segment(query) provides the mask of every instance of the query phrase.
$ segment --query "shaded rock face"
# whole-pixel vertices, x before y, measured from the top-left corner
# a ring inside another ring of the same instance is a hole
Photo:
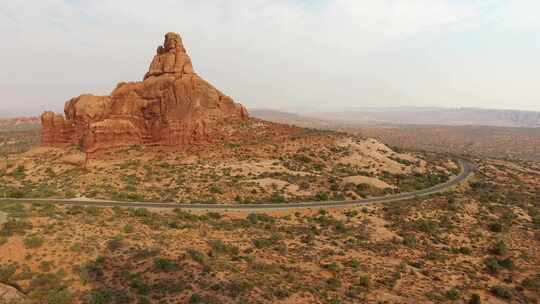
[[[0,303],[18,303],[22,302],[25,298],[23,294],[13,287],[3,284],[0,283]]]
[[[165,37],[164,45],[160,46],[142,82],[120,83],[110,96],[81,95],[66,102],[64,111],[66,117],[50,112],[45,112],[41,117],[43,134],[42,141],[44,146],[60,147],[68,145],[79,145],[86,152],[94,152],[98,150],[136,145],[148,145],[181,148],[204,145],[217,141],[225,136],[223,129],[227,124],[244,120],[248,118],[247,110],[222,93],[200,77],[194,72],[190,58],[186,52],[180,36],[175,33],[168,33]]]

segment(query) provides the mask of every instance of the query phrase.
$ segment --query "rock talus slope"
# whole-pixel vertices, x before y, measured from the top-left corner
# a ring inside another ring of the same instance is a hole
[[[234,121],[238,122],[248,118],[247,110],[204,80],[195,73],[190,59],[183,45],[180,35],[168,32],[163,46],[158,47],[157,52],[142,82],[119,83],[110,96],[81,95],[66,102],[64,111],[66,117],[50,112],[44,112],[41,117],[43,132],[42,142],[44,146],[59,147],[70,145],[79,145],[86,152],[94,152],[98,150],[136,145],[147,145],[180,148],[210,144],[226,136],[223,127]]]

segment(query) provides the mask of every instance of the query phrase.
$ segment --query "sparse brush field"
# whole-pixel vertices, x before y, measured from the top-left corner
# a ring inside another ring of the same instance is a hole
[[[91,155],[86,165],[86,155],[73,146],[63,149],[35,148],[25,153],[0,156],[0,196],[10,197],[69,198],[78,197],[132,201],[174,201],[182,203],[246,203],[338,200],[353,199],[421,189],[446,181],[460,170],[455,163],[445,155],[395,151],[375,140],[349,136],[335,132],[310,130],[273,124],[261,121],[251,121],[240,128],[240,135],[234,135],[225,143],[219,143],[208,149],[184,151],[159,151],[139,146]]]
[[[40,144],[41,132],[38,128],[26,130],[27,129],[19,130],[6,130],[0,128],[0,157],[4,157],[9,154],[20,153],[25,152]]]
[[[0,205],[3,222],[0,231],[0,283],[14,287],[24,294],[24,303],[360,303],[537,303],[540,299],[540,165],[533,163],[515,163],[497,160],[479,161],[479,173],[469,183],[452,192],[425,199],[348,209],[320,210],[242,214],[190,213],[179,210],[161,211],[142,209],[63,207],[42,204],[26,205],[14,203]]]

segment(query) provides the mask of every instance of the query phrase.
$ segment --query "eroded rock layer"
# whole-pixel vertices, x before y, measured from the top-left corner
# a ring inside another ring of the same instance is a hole
[[[248,118],[247,110],[194,73],[191,61],[178,34],[169,32],[165,37],[164,45],[160,46],[142,82],[120,83],[110,96],[81,95],[66,102],[64,111],[66,117],[50,112],[45,112],[41,117],[43,129],[42,142],[44,146],[59,147],[69,145],[79,145],[85,152],[93,152],[98,150],[136,145],[150,145],[180,148],[211,143],[224,137],[223,126],[232,122],[237,122]]]

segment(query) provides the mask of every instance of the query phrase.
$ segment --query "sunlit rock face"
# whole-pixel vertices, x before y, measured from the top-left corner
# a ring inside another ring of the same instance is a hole
[[[97,96],[86,94],[67,101],[64,109],[65,117],[51,112],[44,112],[41,117],[43,129],[42,144],[45,146],[60,147],[68,145],[79,145],[85,152],[136,145],[147,145],[180,148],[205,145],[227,138],[223,127],[232,122],[248,119],[248,114],[246,109],[218,90],[195,73],[190,59],[183,45],[180,35],[168,32],[163,46],[158,47],[157,52],[142,82],[119,83],[110,96]]]

